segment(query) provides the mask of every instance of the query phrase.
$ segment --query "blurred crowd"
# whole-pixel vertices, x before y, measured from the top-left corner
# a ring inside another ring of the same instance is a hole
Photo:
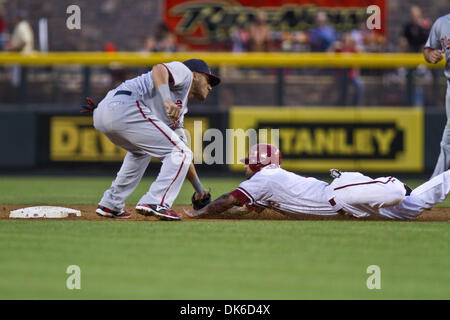
[[[232,38],[232,51],[236,52],[269,51],[300,52],[324,52],[328,51],[339,52],[386,52],[390,51],[405,52],[420,52],[427,39],[431,26],[431,19],[423,18],[421,9],[417,6],[411,6],[410,11],[410,21],[403,26],[403,31],[399,47],[393,48],[389,46],[386,36],[375,30],[369,30],[364,22],[359,23],[357,27],[352,30],[342,32],[338,31],[329,23],[327,13],[323,11],[319,11],[316,16],[314,25],[310,30],[306,31],[277,32],[271,30],[265,12],[261,11],[256,14],[254,20],[248,28],[240,29],[233,33]]]
[[[329,23],[327,12],[319,11],[316,15],[314,23],[310,30],[304,31],[275,31],[271,29],[266,12],[261,10],[256,12],[248,27],[235,29],[230,35],[230,44],[229,49],[234,52],[269,52],[273,51],[290,52],[324,52],[328,51],[341,52],[385,52],[389,51],[408,52],[420,52],[427,39],[431,25],[431,21],[423,17],[421,10],[418,6],[411,6],[410,11],[410,20],[403,28],[402,38],[397,48],[389,47],[386,36],[375,30],[369,30],[365,22],[361,22],[356,28],[344,32],[338,31]],[[34,50],[34,43],[35,35],[28,19],[28,14],[26,10],[16,10],[8,15],[0,3],[0,50],[28,52]],[[178,42],[175,33],[163,22],[158,22],[153,27],[153,32],[143,42],[142,48],[136,48],[136,50],[147,52],[172,52],[189,50],[186,45]],[[108,42],[103,45],[106,51],[116,51],[115,43]]]
[[[213,43],[211,50],[221,50],[226,49],[233,52],[347,52],[355,53],[364,52],[421,52],[431,30],[432,20],[423,17],[420,7],[411,5],[409,15],[409,21],[403,26],[400,41],[388,41],[386,35],[376,30],[368,30],[365,21],[358,24],[354,29],[345,31],[337,30],[329,20],[329,15],[324,11],[318,11],[309,30],[297,31],[285,31],[273,30],[266,12],[261,10],[256,12],[246,27],[233,29],[225,46]],[[27,11],[23,10],[16,10],[10,13],[6,11],[0,2],[0,51],[10,51],[26,53],[36,50],[35,43],[38,39],[33,29],[34,25],[30,23]],[[152,32],[142,41],[142,47],[135,49],[141,52],[173,52],[190,50],[170,28],[165,22],[159,21],[151,27]],[[360,71],[356,68],[338,69],[331,70],[337,81],[342,87],[340,93],[346,95],[346,87],[352,87],[350,99],[341,96],[338,103],[356,105],[360,104],[363,90],[363,82],[360,77]],[[115,85],[128,77],[126,69],[120,66],[107,68]],[[107,41],[101,45],[106,52],[113,52],[122,50],[112,41]],[[12,76],[13,83],[17,84],[19,70],[18,66]],[[389,81],[395,81],[397,70],[386,77]],[[413,71],[409,70],[403,73],[409,72],[410,77]]]
[[[317,13],[314,24],[310,30],[304,31],[272,31],[265,11],[257,11],[248,27],[235,30],[231,35],[231,51],[236,52],[325,52],[329,51],[336,52],[420,52],[427,39],[431,25],[430,19],[424,18],[421,9],[417,6],[410,6],[410,20],[404,25],[401,40],[396,47],[389,46],[386,36],[376,30],[369,30],[364,22],[359,23],[355,29],[343,32],[338,31],[329,23],[327,14],[324,10]],[[165,23],[161,22],[156,26],[154,34],[146,39],[144,51],[160,52],[165,51],[170,52],[187,50],[185,46],[177,42],[177,38]]]

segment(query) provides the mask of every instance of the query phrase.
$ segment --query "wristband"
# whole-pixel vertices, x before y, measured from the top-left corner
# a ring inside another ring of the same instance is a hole
[[[167,100],[171,100],[170,91],[168,84],[161,84],[157,89],[158,94],[159,94],[162,99],[163,102]]]
[[[206,190],[205,189],[203,185],[202,185],[198,177],[195,177],[191,183],[194,188],[196,192],[200,194],[201,193]]]

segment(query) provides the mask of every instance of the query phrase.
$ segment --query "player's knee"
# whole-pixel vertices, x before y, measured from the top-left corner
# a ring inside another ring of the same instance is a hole
[[[381,207],[385,207],[394,206],[400,204],[404,198],[406,192],[404,188],[397,188],[395,189],[390,191],[389,193],[390,194],[386,196],[386,200],[383,206]]]
[[[189,166],[192,161],[193,157],[193,153],[190,149],[186,147],[187,148],[174,148],[170,154],[166,157],[165,157],[163,161],[167,161],[167,159],[168,159],[178,166],[180,165],[185,166]]]
[[[175,152],[177,156],[178,157],[182,159],[186,162],[191,162],[193,158],[193,152],[186,146],[181,147],[183,148],[177,148],[176,152]]]
[[[189,163],[190,164],[192,162],[193,158],[193,152],[188,148],[184,149],[183,151],[186,157],[185,162]]]

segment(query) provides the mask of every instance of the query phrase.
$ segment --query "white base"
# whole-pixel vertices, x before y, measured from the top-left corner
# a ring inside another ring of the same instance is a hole
[[[68,208],[52,206],[34,206],[36,207],[31,207],[19,209],[10,212],[10,218],[59,218],[74,217],[81,216],[81,212],[78,210]]]

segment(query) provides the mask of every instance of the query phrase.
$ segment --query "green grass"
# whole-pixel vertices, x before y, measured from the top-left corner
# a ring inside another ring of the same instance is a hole
[[[105,190],[109,188],[114,177],[23,177],[14,177],[0,176],[0,204],[48,204],[53,205],[76,204],[96,204],[101,198]],[[214,198],[230,191],[237,187],[244,179],[234,178],[203,178],[202,182],[206,188],[210,188]],[[135,205],[142,195],[146,193],[154,179],[150,178],[144,178],[133,193],[126,202],[127,205]],[[194,191],[189,182],[185,182],[178,197],[175,202],[175,205],[191,204],[191,196]],[[413,188],[421,184],[423,181],[415,179],[403,181],[408,184]],[[450,198],[440,206],[450,207]]]
[[[450,299],[450,293],[450,240],[449,223],[310,221],[171,222],[16,221],[0,220],[0,299]],[[0,177],[0,204],[95,204],[112,181],[108,178],[39,178]],[[204,179],[204,184],[212,189],[216,197],[236,187],[240,179]],[[66,284],[68,265],[78,265],[81,269],[81,290],[67,290]],[[381,269],[381,290],[369,290],[366,286],[368,265],[378,265]],[[150,184],[151,180],[145,179],[126,203],[133,205]],[[186,204],[190,202],[192,188],[185,184],[177,203]],[[421,181],[407,181],[413,187]]]
[[[0,204],[50,204],[54,205],[73,204],[95,204],[99,202],[105,190],[109,188],[114,177],[24,177],[3,177],[0,177]],[[232,179],[206,178],[201,180],[205,187],[212,190],[213,196],[217,197],[224,193],[229,192],[239,185],[242,179]],[[148,178],[144,178],[133,193],[126,202],[127,205],[135,205],[142,195],[146,193],[154,179]],[[187,204],[191,203],[191,197],[194,191],[189,182],[185,182],[175,204]]]
[[[449,225],[444,223],[318,222],[271,221],[158,223],[79,222],[75,221],[0,221],[0,250],[3,259],[0,265],[0,299],[117,299],[448,299],[450,295]],[[81,290],[66,290],[66,267],[77,264],[81,269]],[[366,286],[367,275],[366,270],[369,265],[378,265],[381,269],[381,290],[369,290]]]

